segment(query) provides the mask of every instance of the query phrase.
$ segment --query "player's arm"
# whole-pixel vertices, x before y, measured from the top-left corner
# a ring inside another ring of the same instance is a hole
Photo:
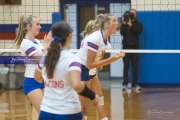
[[[84,83],[80,81],[81,77],[80,79],[81,74],[80,71],[76,70],[72,70],[68,72],[68,74],[71,85],[77,93],[80,93],[84,88]]]
[[[37,82],[42,83],[43,83],[42,72],[36,69],[34,74],[34,78]]]
[[[99,96],[97,95],[84,84],[81,80],[80,75],[81,77],[80,73],[81,75],[80,71],[75,70],[71,70],[73,71],[68,72],[68,74],[71,85],[75,91],[79,94],[92,100],[93,100],[93,104],[96,106],[98,105],[99,101]]]
[[[99,96],[97,95],[84,84],[81,80],[81,64],[77,62],[72,62],[69,67],[68,71],[68,75],[70,82],[71,85],[74,90],[79,94],[92,100],[93,100],[94,105],[97,105],[99,101]]]
[[[88,49],[87,60],[86,67],[89,69],[96,68],[107,65],[113,62],[115,61],[111,58],[106,59],[95,62],[95,58],[97,53],[95,51],[89,50]]]
[[[124,52],[122,51],[116,53],[112,56],[106,59],[98,61],[95,61],[95,58],[97,53],[91,50],[88,50],[87,61],[86,66],[88,69],[97,68],[103,66],[105,66],[121,58],[125,56]]]
[[[71,85],[77,93],[79,93],[84,89],[84,85],[81,81],[81,66],[82,66],[78,60],[76,61],[74,61],[70,62],[70,64],[68,68],[68,74]]]
[[[43,56],[40,60],[36,67],[35,73],[34,74],[34,78],[37,82],[42,83],[43,83],[42,71],[42,67],[45,65],[43,64],[45,60],[45,56]]]
[[[117,60],[122,57],[123,57],[123,54],[125,53],[121,52],[115,53],[114,55],[106,59],[98,61],[95,61],[96,56],[99,48],[100,46],[100,42],[99,44],[100,40],[99,37],[89,36],[87,41],[88,41],[87,43],[88,47],[87,58],[86,67],[89,69],[97,68],[103,66],[105,66]]]
[[[25,64],[37,64],[40,58],[41,57],[37,57],[40,56],[40,55],[35,47],[33,42],[28,40],[25,42],[23,42],[20,49],[24,52],[27,57],[28,61],[27,60]]]

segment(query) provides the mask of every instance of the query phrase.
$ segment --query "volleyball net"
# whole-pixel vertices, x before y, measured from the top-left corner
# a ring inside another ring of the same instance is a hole
[[[43,0],[43,2],[39,0],[22,0],[16,4],[11,4],[0,2],[0,52],[1,56],[5,55],[7,56],[16,55],[20,55],[20,51],[13,48],[10,49],[6,47],[14,40],[15,36],[15,30],[17,29],[19,16],[23,14],[31,14],[39,17],[41,22],[41,29],[40,34],[36,37],[44,44],[43,36],[50,31],[51,26],[55,21],[64,20],[68,22],[73,29],[73,38],[72,43],[70,47],[70,51],[77,52],[81,42],[79,34],[84,30],[86,25],[89,20],[95,19],[98,14],[110,13],[114,15],[118,22],[125,12],[131,8],[136,9],[138,21],[143,25],[143,30],[139,37],[139,49],[122,49],[122,41],[123,37],[118,30],[115,35],[111,35],[109,39],[112,47],[112,49],[105,52],[112,54],[115,52],[118,52],[122,50],[126,53],[140,53],[139,58],[139,81],[147,83],[156,82],[177,83],[180,78],[178,73],[180,66],[179,60],[180,56],[178,53],[180,53],[180,23],[179,25],[180,17],[180,0],[117,0],[95,0],[88,1],[72,0],[53,0],[49,1],[47,0]],[[23,79],[24,69],[23,67],[16,67],[19,65],[7,65],[3,64],[5,65],[1,65],[3,72],[0,73],[0,82],[7,88],[18,88],[22,86],[22,81],[17,80]],[[116,62],[111,64],[108,69],[110,77],[122,77],[123,65],[122,59]]]
[[[98,14],[105,13],[110,13],[114,15],[119,22],[121,18],[126,11],[132,8],[137,10],[137,16],[138,20],[143,26],[143,30],[139,38],[139,51],[133,50],[125,50],[125,52],[154,53],[157,51],[157,53],[174,52],[179,52],[180,46],[180,25],[178,24],[180,19],[180,14],[179,10],[180,2],[176,0],[152,0],[148,1],[136,0],[129,1],[131,0],[121,0],[118,2],[115,0],[109,1],[107,0],[103,2],[99,0],[88,2],[76,0],[72,1],[60,0],[62,1],[54,0],[50,2],[46,0],[43,3],[38,0],[29,1],[27,0],[18,0],[11,4],[7,2],[0,2],[0,16],[1,14],[0,23],[0,49],[7,49],[4,51],[11,51],[6,48],[12,41],[15,37],[15,31],[18,27],[18,23],[19,15],[26,14],[32,14],[39,17],[41,21],[41,29],[40,34],[36,37],[44,44],[43,37],[44,39],[44,35],[48,33],[51,27],[52,23],[59,20],[66,20],[70,24],[73,29],[73,40],[71,46],[72,51],[79,48],[81,40],[80,39],[79,34],[84,30],[86,25],[89,20],[95,19]],[[106,52],[113,52],[118,51],[122,49],[122,36],[118,30],[115,35],[111,35],[110,38],[112,49]]]

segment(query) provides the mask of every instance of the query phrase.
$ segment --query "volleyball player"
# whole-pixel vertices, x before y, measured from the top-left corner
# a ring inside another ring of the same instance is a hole
[[[49,47],[47,51],[47,55],[45,57],[44,64],[40,63],[37,71],[36,72],[35,79],[37,80],[41,79],[41,74],[42,76],[44,81],[45,88],[44,95],[41,105],[41,109],[39,117],[39,120],[82,120],[81,107],[79,99],[77,93],[92,100],[93,100],[94,106],[98,104],[99,99],[98,95],[97,95],[81,82],[80,73],[81,75],[81,65],[80,61],[78,57],[72,53],[68,51],[71,43],[72,41],[72,30],[68,23],[64,21],[59,21],[61,22],[57,22],[52,26],[51,30],[52,36],[54,40],[51,42]],[[42,70],[42,73],[39,71],[39,75],[38,73],[38,69],[39,70]]]
[[[26,15],[21,15],[20,18],[18,27],[18,31],[17,31],[15,40],[13,41],[12,46],[15,45],[18,50],[19,47],[22,55],[23,56],[41,56],[45,48],[43,46],[40,42],[39,40],[35,39],[35,38],[39,33],[41,28],[40,23],[40,21],[38,17],[31,15],[30,15],[24,14]],[[43,94],[43,93],[42,89],[44,88],[44,84],[40,83],[35,80],[34,79],[34,73],[36,68],[36,64],[26,64],[25,77],[25,79],[23,85],[23,90],[32,104],[35,108],[38,113],[39,113],[40,108],[40,104],[42,100]],[[48,42],[48,39],[45,35],[46,42]]]
[[[89,82],[85,82],[85,84],[91,88],[94,92],[100,96],[100,99],[103,99],[103,94],[102,92],[100,83],[98,78],[96,74],[96,69],[96,68],[95,68],[91,69],[90,69],[89,73],[90,77],[90,84]],[[98,30],[99,30],[99,23],[95,22],[95,20],[90,20],[87,24],[84,31],[80,34],[81,39],[83,39],[88,35],[89,35],[94,32]],[[104,105],[100,105],[96,107],[99,114],[100,118],[104,118],[104,120],[107,116],[105,112]],[[82,102],[82,106],[84,107],[83,110],[82,110],[85,115],[83,116],[85,120],[86,119],[87,119],[86,113],[87,113],[88,100],[84,99],[85,98],[80,98]],[[111,46],[108,40],[107,39],[107,43],[108,45],[106,46],[108,50],[109,48],[110,50]],[[97,68],[100,71],[101,69],[102,71],[103,67],[101,67]]]
[[[110,14],[99,14],[96,19],[96,23],[98,23],[100,28],[101,29],[89,35],[84,38],[81,43],[81,47],[77,54],[77,55],[80,59],[82,64],[83,64],[81,70],[82,71],[81,76],[81,80],[86,82],[86,85],[89,81],[90,79],[89,73],[89,69],[98,68],[109,64],[125,56],[124,52],[122,51],[116,53],[112,56],[106,59],[102,60],[103,57],[107,48],[108,43],[107,41],[109,36],[116,33],[116,29],[118,26],[118,24],[114,16]],[[87,106],[83,106],[87,104],[84,104],[83,101],[84,101],[81,97],[82,106],[82,110],[84,117],[85,115],[84,119],[86,119]],[[101,97],[98,106],[104,106],[104,100],[102,96]],[[107,120],[106,114],[103,115],[105,116],[100,119],[102,120]]]

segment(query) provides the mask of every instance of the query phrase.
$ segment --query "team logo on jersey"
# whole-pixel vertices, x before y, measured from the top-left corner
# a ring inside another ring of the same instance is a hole
[[[64,85],[63,80],[56,81],[54,80],[46,80],[48,81],[44,81],[44,85],[51,88],[64,88]]]

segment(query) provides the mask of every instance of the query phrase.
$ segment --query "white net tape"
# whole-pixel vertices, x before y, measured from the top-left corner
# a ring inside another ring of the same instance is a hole
[[[180,53],[180,50],[138,50],[136,49],[132,50],[134,49],[129,50],[121,49],[113,49],[105,51],[108,53],[113,53],[121,51],[124,51],[126,53]],[[0,49],[0,53],[7,52],[20,52],[20,50],[18,49]],[[78,49],[70,49],[71,52],[78,52]]]

